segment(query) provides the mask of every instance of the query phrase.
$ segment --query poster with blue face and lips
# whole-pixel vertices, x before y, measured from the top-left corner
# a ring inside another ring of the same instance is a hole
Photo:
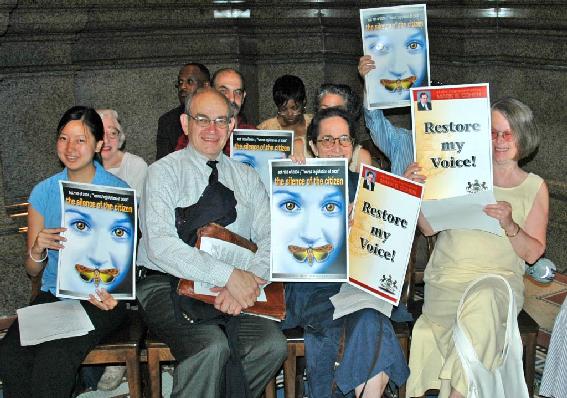
[[[272,159],[285,159],[292,155],[294,132],[290,130],[262,130],[236,129],[231,136],[231,158],[241,162],[255,169],[258,173],[267,191],[270,185],[269,178],[269,165],[268,161]]]
[[[319,281],[336,282],[346,281],[348,274],[348,248],[347,231],[348,203],[347,159],[328,158],[326,159],[306,159],[306,164],[296,164],[289,160],[270,160],[271,200],[271,281],[315,282]]]
[[[121,188],[61,181],[60,185],[62,202],[62,227],[67,229],[62,234],[66,239],[59,255],[56,296],[80,299],[88,299],[90,294],[96,295],[96,289],[104,289],[112,294],[114,298],[129,300],[135,298],[135,258],[137,238],[137,207],[135,189]]]
[[[365,77],[366,96],[368,109],[381,109],[406,106],[410,106],[410,88],[425,86],[429,85],[429,59],[426,8],[425,4],[365,9],[360,9],[360,19],[364,54],[371,56],[375,66]]]

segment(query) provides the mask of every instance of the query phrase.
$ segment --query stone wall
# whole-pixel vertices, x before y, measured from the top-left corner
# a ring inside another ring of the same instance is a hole
[[[305,81],[310,98],[322,82],[343,82],[361,90],[356,70],[357,60],[362,51],[357,8],[424,2],[343,1],[311,0],[216,1],[98,0],[0,0],[0,128],[3,143],[0,147],[0,259],[0,316],[25,303],[29,294],[25,275],[15,282],[12,278],[22,274],[23,239],[3,211],[3,205],[17,202],[28,195],[34,184],[59,170],[54,148],[55,127],[61,114],[71,105],[80,104],[118,109],[127,134],[127,149],[151,162],[155,156],[155,134],[158,116],[178,104],[174,83],[179,66],[191,61],[203,62],[213,71],[222,66],[237,66],[246,76],[248,96],[245,110],[250,122],[258,122],[276,113],[270,94],[273,81],[284,73],[297,74]],[[432,79],[451,84],[490,82],[492,99],[508,94],[521,98],[535,110],[544,135],[538,157],[526,167],[547,179],[552,197],[548,257],[564,268],[567,264],[565,251],[567,186],[563,151],[567,142],[562,127],[567,126],[563,104],[567,102],[567,1],[551,0],[496,1],[482,0],[457,2],[427,1]],[[407,109],[390,111],[396,123],[409,126]]]

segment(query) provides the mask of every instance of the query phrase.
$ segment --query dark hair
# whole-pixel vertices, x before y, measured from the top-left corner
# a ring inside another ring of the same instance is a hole
[[[71,121],[77,120],[82,122],[89,130],[94,137],[96,142],[102,141],[104,138],[104,129],[101,117],[98,114],[95,109],[83,106],[74,106],[66,111],[60,119],[57,129],[57,137],[61,133],[62,129]]]
[[[315,145],[319,134],[319,128],[321,121],[333,117],[339,117],[347,122],[350,136],[353,140],[353,148],[354,146],[354,141],[356,134],[356,123],[351,113],[350,113],[343,109],[339,108],[327,108],[319,111],[315,114],[308,128],[307,132],[307,136],[308,140],[312,142],[313,145]]]
[[[345,110],[351,113],[356,120],[360,116],[360,110],[361,106],[359,96],[353,91],[351,87],[345,84],[336,84],[328,83],[321,85],[315,98],[315,109],[319,111],[322,98],[328,94],[332,94],[340,96],[344,99],[345,103]]]
[[[210,82],[211,78],[210,72],[206,66],[200,63],[196,63],[192,62],[184,65],[180,70],[180,71],[186,67],[190,66],[194,66],[198,68],[200,71],[205,77],[205,82]]]
[[[64,127],[70,122],[76,120],[81,121],[84,126],[86,126],[93,136],[96,143],[104,140],[104,127],[101,118],[95,109],[83,106],[73,106],[65,112],[58,123],[57,132],[57,136],[59,136]],[[96,152],[94,159],[102,164],[102,160],[100,157],[100,153]]]
[[[273,99],[275,104],[278,109],[285,105],[288,100],[293,100],[297,103],[305,104],[306,94],[304,83],[299,77],[292,75],[283,75],[274,81],[273,90]]]
[[[242,89],[245,90],[245,81],[244,77],[241,72],[233,68],[226,67],[228,68],[222,68],[216,71],[215,72],[212,77],[211,81],[211,85],[215,88],[215,83],[218,76],[219,75],[225,72],[232,72],[236,74],[240,77],[242,84]]]
[[[539,135],[537,126],[535,122],[533,112],[527,105],[515,98],[511,97],[505,97],[495,101],[492,105],[492,111],[498,111],[505,117],[509,124],[513,134],[517,141],[518,155],[518,160],[524,159],[535,151],[539,144]]]

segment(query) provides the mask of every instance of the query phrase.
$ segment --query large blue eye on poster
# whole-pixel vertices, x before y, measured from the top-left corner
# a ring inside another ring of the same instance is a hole
[[[56,296],[62,297],[86,299],[98,289],[104,288],[117,299],[135,299],[135,258],[137,239],[137,207],[135,189],[120,188],[60,181],[62,204],[62,226],[67,230],[62,234],[67,240],[63,242],[64,248],[60,250],[59,257]]]
[[[293,146],[294,132],[290,130],[258,130],[236,129],[231,136],[231,158],[239,161],[255,169],[258,173],[267,191],[270,185],[269,180],[269,165],[268,161],[272,159],[285,159],[292,155]]]
[[[381,109],[406,106],[410,106],[410,88],[425,86],[429,85],[429,50],[427,29],[426,4],[412,5],[366,9],[361,9],[360,14],[363,48],[364,55],[371,55],[376,67],[365,76],[367,99],[367,108],[372,109]]]
[[[348,273],[348,247],[347,230],[348,204],[347,159],[307,159],[305,165],[298,165],[288,160],[270,161],[271,225],[271,281],[298,281],[305,282],[328,281],[346,281]]]

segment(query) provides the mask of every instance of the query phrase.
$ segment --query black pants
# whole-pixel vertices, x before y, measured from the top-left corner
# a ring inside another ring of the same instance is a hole
[[[146,324],[162,341],[169,345],[174,356],[178,361],[174,374],[172,398],[198,397],[215,398],[221,397],[224,366],[229,357],[229,348],[227,338],[218,325],[189,324],[176,318],[174,313],[169,276],[151,275],[140,281],[137,286],[137,295]],[[287,355],[287,342],[275,321],[249,315],[241,315],[238,338],[241,360],[247,380],[241,382],[248,382],[252,396],[259,397],[270,379],[274,377]]]
[[[65,398],[71,396],[75,382],[77,372],[82,362],[86,356],[103,338],[111,333],[124,322],[126,313],[124,304],[120,302],[112,311],[103,311],[94,306],[87,301],[80,301],[96,329],[83,336],[56,340],[32,346],[20,346],[20,339],[19,326],[17,319],[10,327],[4,339],[0,340],[0,379],[4,381],[3,393],[5,398],[50,398]],[[59,300],[51,293],[41,292],[31,305],[55,302]]]

